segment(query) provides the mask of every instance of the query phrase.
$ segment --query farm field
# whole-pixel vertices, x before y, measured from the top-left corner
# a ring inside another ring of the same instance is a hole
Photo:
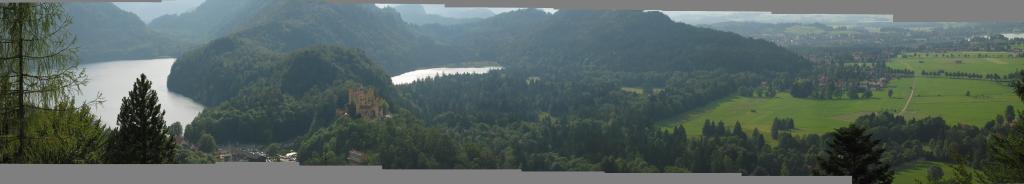
[[[914,78],[903,78],[892,81],[886,88],[872,92],[876,95],[870,99],[848,100],[849,99],[822,100],[794,98],[787,93],[780,93],[776,98],[734,97],[712,105],[705,109],[660,123],[669,127],[683,123],[688,135],[700,135],[704,120],[723,121],[730,127],[738,120],[746,131],[751,131],[755,128],[761,129],[762,133],[769,131],[773,118],[793,118],[797,129],[793,134],[825,133],[846,125],[862,115],[874,112],[887,111],[897,113],[902,109],[910,92]],[[920,118],[931,116],[941,116],[949,123],[961,123],[981,126],[1005,110],[1007,105],[1019,106],[1019,101],[1009,88],[998,82],[975,80],[917,77],[917,91],[903,115],[907,117]],[[892,99],[886,96],[888,89],[893,89],[894,93]],[[971,91],[971,96],[966,96],[967,91]]]
[[[723,100],[699,110],[670,119],[658,123],[664,127],[672,127],[682,123],[689,135],[700,135],[704,120],[723,121],[729,128],[738,121],[748,133],[756,128],[766,132],[770,130],[774,118],[793,118],[797,129],[791,132],[795,134],[825,133],[853,122],[859,116],[870,113],[886,111],[897,113],[909,118],[942,117],[949,123],[959,123],[982,126],[997,115],[1003,112],[1008,105],[1021,106],[1019,100],[1005,83],[983,80],[954,79],[941,77],[925,77],[919,76],[911,78],[902,78],[891,81],[885,88],[873,91],[874,98],[853,100],[847,99],[823,100],[794,98],[788,93],[779,93],[775,98],[743,97],[734,97]],[[952,52],[948,53],[918,53],[914,58],[913,53],[903,54],[909,57],[897,57],[887,64],[894,68],[908,68],[916,71],[925,70],[934,71],[938,70],[1004,74],[1024,69],[1024,58],[1011,57],[1012,53],[1000,52]],[[935,56],[937,54],[968,56],[964,58],[947,58]],[[915,96],[907,104],[907,99],[916,84]],[[890,88],[894,92],[891,98],[886,95]],[[959,65],[954,60],[963,60]],[[980,56],[984,58],[974,58]]]
[[[944,70],[948,72],[953,71],[986,74],[995,73],[1001,75],[1005,75],[1013,72],[1017,72],[1020,69],[1024,68],[1024,58],[1016,57],[1012,57],[1013,53],[1001,52],[954,52],[950,53],[918,53],[914,56],[915,53],[904,54],[900,57],[894,58],[887,64],[889,68],[902,69],[910,69],[918,73],[923,70],[932,71]],[[955,55],[953,57],[942,57],[937,54]]]

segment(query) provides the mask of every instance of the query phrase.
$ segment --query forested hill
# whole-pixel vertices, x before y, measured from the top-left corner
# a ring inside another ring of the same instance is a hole
[[[159,32],[175,36],[175,37],[202,43],[227,35],[239,29],[239,27],[257,13],[271,1],[266,0],[205,0],[202,4],[191,11],[179,14],[160,16],[150,22],[149,27]]]
[[[258,79],[268,77],[269,71],[274,70],[275,64],[284,59],[283,53],[276,52],[245,39],[234,37],[226,37],[212,41],[206,45],[188,52],[179,57],[172,67],[168,79],[168,89],[189,97],[204,105],[212,106],[235,96],[238,92]]]
[[[371,96],[379,96],[386,112],[394,112],[399,105],[390,106],[389,103],[402,104],[393,89],[388,72],[397,73],[418,67],[435,65],[432,61],[451,62],[452,51],[437,45],[427,37],[416,35],[411,29],[413,25],[403,22],[395,10],[384,10],[371,5],[355,5],[312,0],[294,1],[263,1],[265,7],[233,27],[240,29],[183,54],[172,67],[168,80],[168,89],[191,98],[209,107],[196,117],[189,128],[187,137],[194,141],[203,133],[212,134],[219,142],[240,143],[261,143],[287,141],[330,123],[338,118],[338,108],[347,109],[348,90],[366,88]]]
[[[289,58],[287,53],[268,49],[249,39],[230,36],[212,41],[207,45],[182,55],[172,67],[168,82],[168,87],[205,105],[212,106],[240,95],[240,91],[256,83],[268,80],[279,81],[282,76],[275,74]],[[361,50],[352,49],[344,52],[357,53],[360,58],[356,59],[357,64],[342,69],[346,75],[342,75],[333,70],[327,70],[323,68],[307,71],[302,75],[293,75],[284,82],[290,85],[298,83],[315,83],[330,84],[330,80],[343,76],[356,82],[382,88],[391,88],[390,77],[375,63],[358,63],[362,62],[372,62]],[[298,91],[294,89],[286,89],[292,96],[302,96],[308,86]],[[304,76],[299,79],[294,76]],[[338,65],[324,65],[329,67]],[[322,47],[318,45],[310,47]]]
[[[312,46],[289,53],[280,53],[253,45],[246,41],[233,38],[217,39],[206,47],[183,56],[184,61],[194,57],[213,58],[202,62],[181,62],[174,64],[174,70],[182,67],[206,69],[184,73],[172,73],[171,77],[179,78],[168,85],[174,88],[195,83],[210,84],[210,88],[196,87],[199,94],[187,94],[191,96],[223,98],[212,104],[209,98],[197,99],[211,106],[194,119],[185,134],[192,141],[197,141],[200,135],[208,133],[216,137],[218,142],[239,143],[260,143],[290,140],[317,128],[331,124],[339,115],[336,110],[347,108],[349,97],[349,90],[356,89],[372,90],[373,95],[381,97],[382,108],[390,108],[385,104],[397,97],[394,91],[388,75],[384,73],[380,66],[372,62],[362,51],[331,46]]]
[[[731,93],[736,87],[760,82],[750,72],[797,71],[808,68],[809,62],[767,41],[745,38],[734,34],[673,22],[660,12],[624,11],[561,11],[552,15],[538,10],[522,10],[501,14],[475,23],[447,26],[437,25],[417,26],[403,22],[395,9],[317,1],[267,1],[265,7],[237,27],[246,27],[182,55],[174,65],[168,80],[168,88],[210,107],[195,119],[192,136],[204,132],[213,134],[219,141],[257,143],[289,140],[332,120],[337,104],[329,104],[354,85],[341,85],[337,81],[368,86],[384,97],[390,112],[409,110],[428,120],[436,118],[425,114],[448,111],[428,99],[450,99],[450,88],[440,88],[446,92],[422,90],[424,94],[416,96],[393,90],[386,76],[417,68],[471,61],[495,61],[507,67],[508,77],[487,78],[496,83],[518,84],[531,77],[552,84],[576,86],[573,76],[600,84],[599,88],[581,84],[571,89],[545,88],[535,95],[561,93],[612,94],[616,105],[628,104],[640,97],[619,90],[624,85],[664,89],[660,95],[648,98],[671,98],[672,103],[635,105],[657,110],[642,110],[618,113],[617,118],[647,116],[654,119],[686,111]],[[354,57],[380,66],[384,72],[376,72],[371,66],[321,70],[318,66],[290,73],[303,75],[284,75],[289,60],[296,60],[294,53],[318,45],[334,45],[358,50],[345,51],[366,57]],[[523,107],[542,107],[558,116],[573,114],[560,111],[586,105],[574,101],[569,104],[523,104]],[[705,84],[681,82],[693,77],[714,79],[715,83]],[[489,102],[466,100],[460,107],[483,106]],[[524,96],[523,102],[536,102],[546,96]],[[476,91],[484,85],[469,85],[467,91]],[[538,109],[523,109],[522,113],[531,114]],[[715,89],[692,88],[710,84]],[[311,81],[309,85],[290,86],[304,81]],[[601,109],[587,112],[608,113]]]
[[[72,19],[69,29],[77,38],[76,44],[79,48],[79,59],[84,63],[115,60],[146,59],[158,57],[173,57],[185,50],[186,44],[162,34],[157,33],[147,28],[145,24],[134,14],[120,9],[111,3],[65,3],[64,7],[66,12]]]
[[[810,66],[806,60],[768,41],[743,37],[733,33],[725,32],[674,22],[660,12],[584,10],[562,10],[550,15],[539,10],[528,9],[502,14],[480,22],[461,25],[424,27],[425,32],[441,42],[462,48],[476,60],[494,60],[505,65],[514,66],[522,64],[533,65],[582,67],[623,71],[671,71],[713,69],[723,69],[731,71],[743,71],[762,70],[785,71],[806,69]]]
[[[206,45],[183,54],[173,66],[169,80],[169,89],[208,105],[214,105],[231,97],[254,79],[251,74],[266,70],[260,64],[267,60],[280,60],[271,53],[286,53],[310,46],[321,45],[333,45],[362,50],[370,59],[383,67],[385,71],[392,75],[419,67],[434,66],[458,60],[454,50],[436,44],[428,37],[415,34],[410,24],[405,23],[393,9],[381,9],[369,4],[357,5],[310,0],[292,1],[260,1],[264,4],[260,11],[234,27],[247,27],[247,29],[236,31],[225,38],[212,41]],[[201,8],[192,13],[198,13],[217,10]]]
[[[206,21],[191,20],[181,25],[196,25],[200,30],[207,29],[207,33],[187,33],[202,36],[215,36],[225,34],[249,40],[260,46],[277,51],[288,52],[313,45],[327,44],[361,49],[374,61],[382,65],[387,72],[395,74],[423,67],[434,66],[460,60],[454,50],[444,46],[436,44],[429,38],[415,33],[412,25],[404,22],[394,9],[382,9],[370,4],[349,4],[318,0],[270,0],[266,1],[241,3],[250,8],[226,8],[223,16],[232,18],[216,18]],[[195,16],[204,17],[217,14],[217,1],[210,1],[191,13],[180,15],[181,19]],[[153,21],[152,26],[164,31],[164,20],[170,20],[174,17],[165,17]],[[208,27],[219,23],[224,25]],[[179,26],[179,28],[188,28],[188,26]]]

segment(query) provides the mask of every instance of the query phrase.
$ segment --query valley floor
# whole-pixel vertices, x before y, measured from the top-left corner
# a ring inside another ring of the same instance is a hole
[[[922,77],[917,77],[916,91],[912,100],[908,101],[915,78],[905,78],[894,80],[885,88],[874,91],[875,96],[870,99],[848,99],[822,100],[794,98],[788,93],[781,93],[773,98],[747,97],[735,97],[711,105],[706,109],[679,117],[661,124],[666,127],[676,126],[681,123],[686,129],[688,135],[700,135],[704,120],[723,121],[730,126],[738,121],[747,132],[757,128],[763,133],[769,131],[774,118],[793,118],[797,124],[794,134],[825,133],[846,125],[862,115],[870,113],[886,111],[898,113],[907,106],[902,115],[909,117],[920,118],[931,116],[940,116],[951,122],[982,126],[1004,110],[1007,105],[1016,105],[1018,100],[1004,84],[991,81]],[[891,98],[885,95],[890,88],[894,91]],[[971,96],[965,94],[970,90]]]

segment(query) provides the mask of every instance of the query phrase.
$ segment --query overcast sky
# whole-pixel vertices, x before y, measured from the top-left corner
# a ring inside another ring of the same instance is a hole
[[[892,15],[843,15],[821,14],[802,14],[798,15],[790,14],[772,14],[769,12],[744,12],[722,11],[662,11],[675,21],[693,24],[707,24],[730,21],[746,21],[771,23],[792,22],[809,23],[813,22],[826,23],[844,23],[867,22],[888,22],[892,21]],[[205,0],[164,0],[160,3],[142,2],[117,2],[116,5],[125,10],[137,14],[143,21],[148,23],[153,19],[160,16],[170,14],[177,14],[190,11],[201,4]],[[486,8],[497,14],[522,8]],[[543,11],[553,13],[558,10],[544,7]],[[376,4],[380,7],[388,6],[391,4]]]
[[[143,21],[147,23],[159,16],[170,14],[177,14],[192,10],[201,4],[205,0],[161,0],[163,1],[158,3],[152,2],[115,2],[114,4],[124,10],[134,13],[140,17]]]

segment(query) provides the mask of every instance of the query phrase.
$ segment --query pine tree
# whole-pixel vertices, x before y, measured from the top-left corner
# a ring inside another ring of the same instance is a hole
[[[765,139],[763,135],[760,132],[758,128],[755,128],[752,133],[751,136],[751,138],[753,142],[753,144],[759,148],[765,144]]]
[[[732,133],[733,135],[738,137],[741,139],[746,140],[747,138],[747,134],[744,133],[742,129],[742,127],[739,121],[737,121],[734,125],[734,127]]]
[[[165,125],[164,112],[158,102],[156,91],[152,89],[152,82],[143,74],[136,81],[128,97],[123,98],[121,108],[117,118],[118,128],[114,132],[108,143],[106,158],[108,163],[123,164],[166,164],[174,162],[174,144]]]
[[[829,142],[830,149],[826,151],[827,155],[818,159],[818,167],[814,172],[815,175],[824,176],[853,176],[853,184],[885,184],[892,183],[893,177],[893,171],[889,165],[881,160],[882,156],[885,151],[881,146],[881,141],[872,139],[871,135],[866,133],[865,129],[855,125],[851,125],[848,127],[840,128],[830,134],[832,138]]]
[[[778,140],[779,138],[779,132],[778,128],[777,128],[773,126],[774,127],[770,130],[770,134],[772,138],[773,139]]]
[[[726,127],[723,121],[719,121],[717,125],[715,131],[716,129],[716,135],[723,136],[729,135],[728,134],[726,130]]]
[[[715,136],[713,132],[714,132],[714,128],[711,123],[710,120],[705,120],[704,124],[702,128],[702,135],[707,136]]]

